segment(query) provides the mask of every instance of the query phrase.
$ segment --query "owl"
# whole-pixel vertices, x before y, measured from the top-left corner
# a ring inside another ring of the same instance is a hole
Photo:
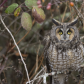
[[[78,19],[79,18],[74,19],[72,22],[68,23],[62,23],[54,19],[52,19],[52,21],[54,24],[52,27],[52,29],[50,31],[44,38],[45,45],[44,54],[46,62],[47,70],[50,72],[56,72],[56,74],[50,77],[51,83],[49,84],[64,84],[66,75],[68,72],[74,70],[74,71],[79,70],[82,63],[84,62],[83,57],[84,53],[83,48],[83,46],[80,40],[79,35],[78,28],[77,30],[76,26],[73,26],[77,23]]]

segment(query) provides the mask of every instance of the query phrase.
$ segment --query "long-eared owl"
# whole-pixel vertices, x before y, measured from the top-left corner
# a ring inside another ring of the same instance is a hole
[[[44,55],[45,57],[47,68],[49,72],[56,72],[57,74],[51,77],[51,84],[64,84],[64,82],[65,74],[70,70],[77,70],[79,69],[81,64],[82,64],[84,60],[83,59],[84,52],[83,50],[83,46],[81,42],[80,41],[78,29],[74,26],[77,22],[78,18],[74,19],[72,22],[68,23],[61,23],[58,21],[54,19],[52,19],[52,22],[55,24],[50,31],[45,37],[44,39],[45,45]]]

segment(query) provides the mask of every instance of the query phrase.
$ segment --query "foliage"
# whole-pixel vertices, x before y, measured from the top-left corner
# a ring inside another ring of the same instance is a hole
[[[32,14],[36,21],[40,23],[44,21],[45,20],[45,16],[44,11],[40,8],[37,7],[39,6],[34,6],[32,10]]]
[[[32,21],[31,17],[28,13],[24,12],[23,11],[21,18],[21,23],[24,29],[26,29],[28,31],[31,29],[32,25]]]
[[[20,14],[21,8],[19,6],[14,12],[14,16],[16,17]]]
[[[37,0],[25,0],[25,5],[30,9],[32,9],[32,6],[37,6]]]
[[[13,12],[15,9],[16,7],[17,9],[18,5],[17,3],[14,3],[8,7],[7,8],[5,11],[5,13],[9,13],[8,14]]]

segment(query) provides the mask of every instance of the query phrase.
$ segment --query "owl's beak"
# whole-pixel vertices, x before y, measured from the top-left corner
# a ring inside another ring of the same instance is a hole
[[[66,40],[66,35],[64,33],[64,40]]]

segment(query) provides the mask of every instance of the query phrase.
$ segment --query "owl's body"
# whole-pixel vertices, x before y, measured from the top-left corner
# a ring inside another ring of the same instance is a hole
[[[49,72],[51,72],[62,73],[63,75],[67,73],[67,71],[72,70],[77,70],[79,69],[81,64],[82,64],[84,60],[83,59],[84,52],[83,50],[83,46],[81,42],[80,43],[79,35],[78,31],[76,27],[72,26],[69,24],[63,23],[62,25],[54,26],[52,28],[49,34],[46,35],[44,41],[45,39],[45,51],[44,53],[46,61],[47,68]],[[63,82],[65,77],[65,75],[63,79],[62,75],[60,76],[61,75],[57,76],[59,75],[54,75],[52,78],[52,82],[51,84],[64,84],[64,82]],[[58,83],[57,82],[58,80]]]
[[[64,48],[58,49],[58,48],[55,44],[51,44],[53,43],[51,42],[49,47],[47,51],[46,58],[49,64],[50,69],[53,71],[57,71],[61,72],[66,71],[70,68],[75,69],[75,70],[78,69],[83,62],[83,46],[80,44],[75,45],[77,46],[73,46],[75,47],[70,49],[68,48]]]

